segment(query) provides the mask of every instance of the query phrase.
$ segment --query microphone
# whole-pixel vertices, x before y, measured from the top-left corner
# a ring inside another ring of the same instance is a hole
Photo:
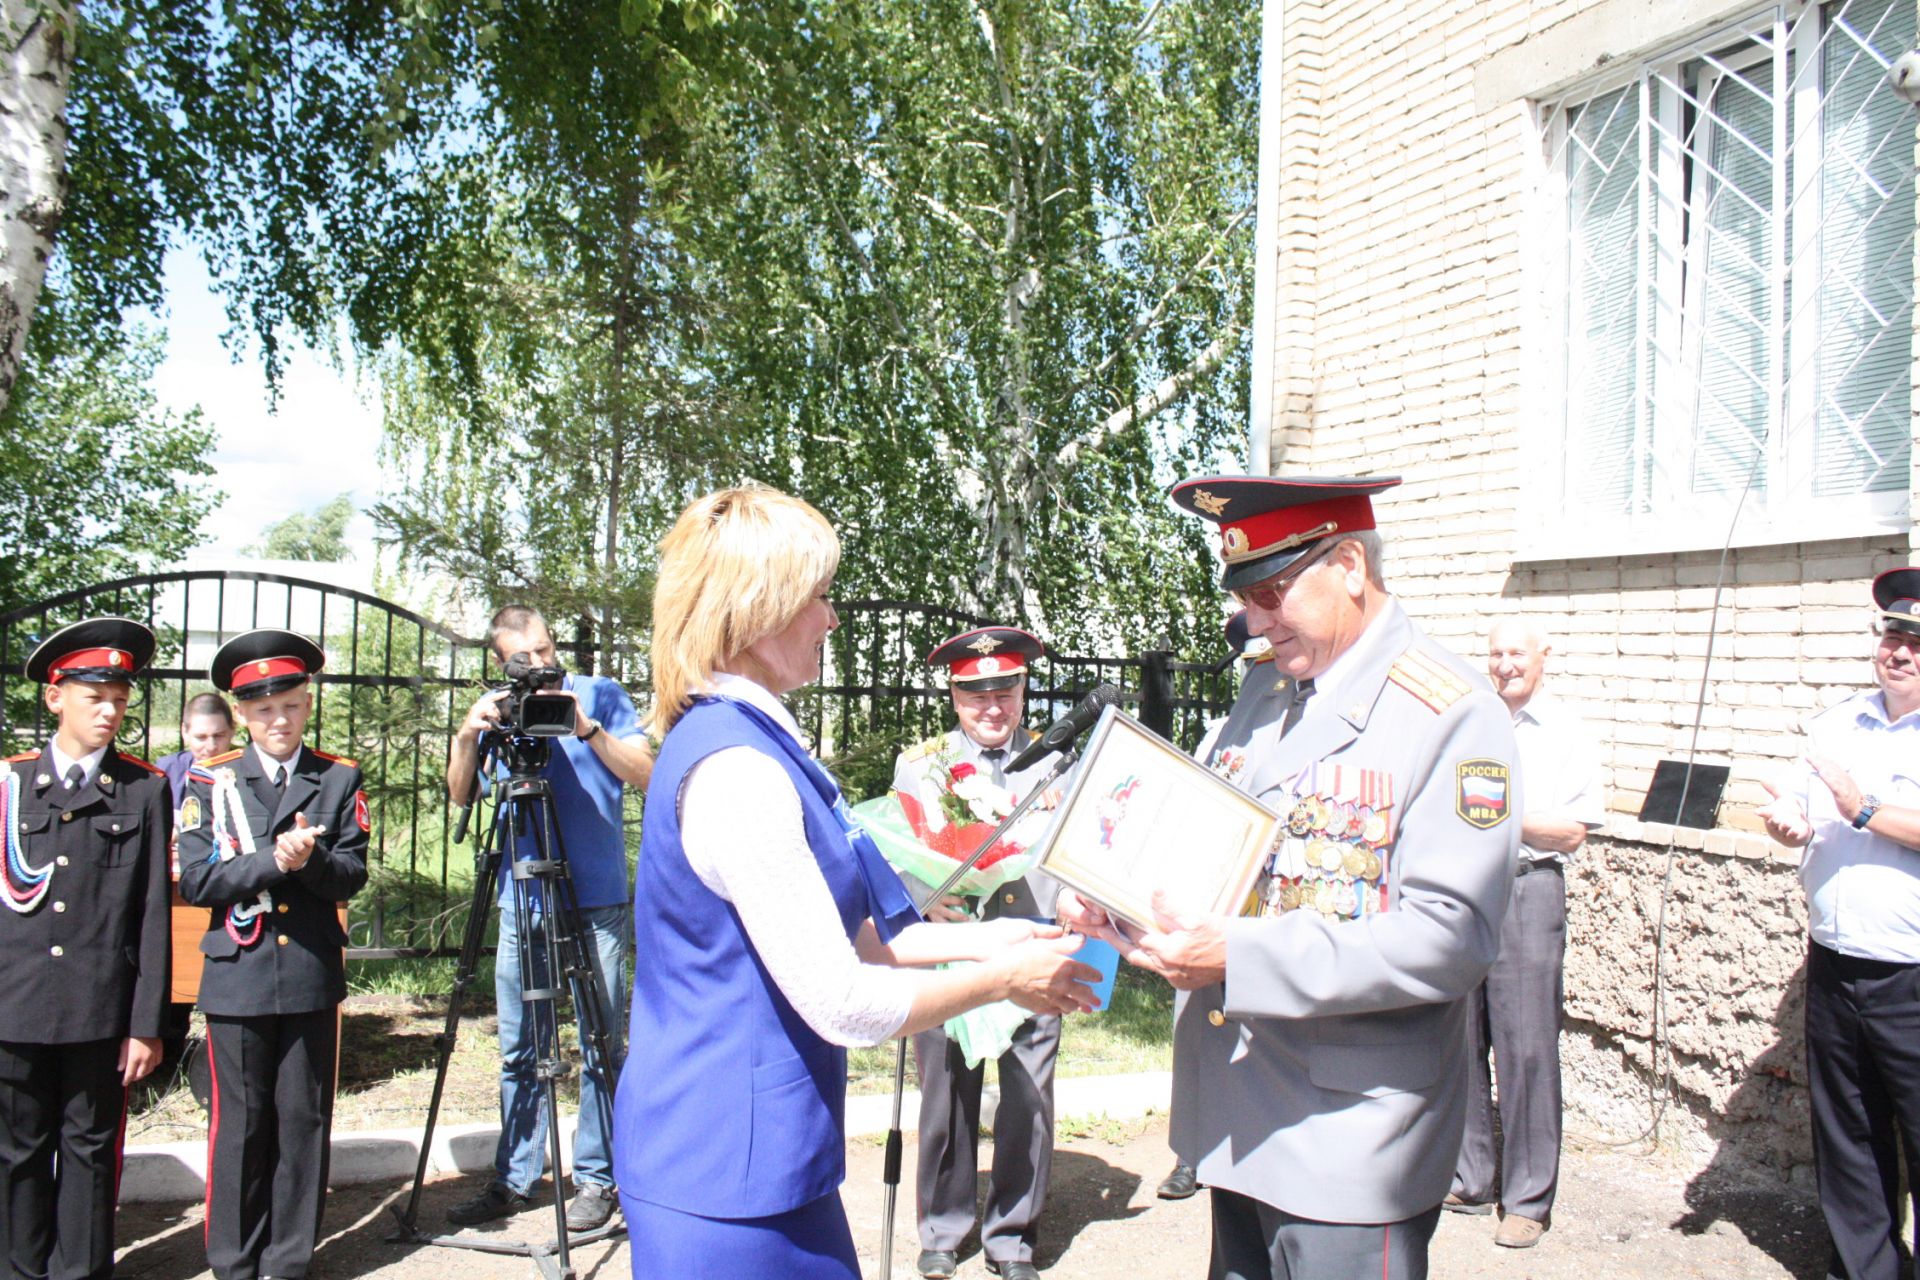
[[[1095,723],[1107,706],[1120,704],[1125,693],[1117,686],[1109,682],[1100,684],[1068,712],[1058,719],[1004,767],[1007,774],[1015,773],[1034,765],[1047,755],[1065,748]]]

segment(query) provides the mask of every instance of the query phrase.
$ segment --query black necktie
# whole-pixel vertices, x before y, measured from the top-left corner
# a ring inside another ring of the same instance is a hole
[[[289,770],[284,766],[276,770],[272,781],[276,790],[283,793],[286,787]]]
[[[1297,682],[1294,697],[1283,718],[1281,733],[1283,737],[1292,731],[1302,718],[1307,701],[1314,695],[1314,682],[1310,679],[1304,679]]]
[[[76,763],[70,767],[65,776],[65,784],[68,792],[77,792],[84,786],[86,779],[86,771],[81,764]]]
[[[981,755],[989,767],[991,774],[991,779],[996,786],[1003,785],[1005,781],[1004,766],[1007,755],[1005,747],[983,749]]]

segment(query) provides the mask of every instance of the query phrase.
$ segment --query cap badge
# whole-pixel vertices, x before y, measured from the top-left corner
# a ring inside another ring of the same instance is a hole
[[[1194,505],[1210,516],[1216,518],[1223,514],[1230,502],[1230,498],[1217,496],[1204,489],[1195,489],[1192,498]]]
[[[116,667],[123,665],[124,659],[123,655],[117,650],[109,651],[108,658],[109,666]]]
[[[976,672],[981,675],[992,675],[1001,670],[1001,661],[991,656],[980,659],[976,666]]]
[[[1223,556],[1229,558],[1241,555],[1249,550],[1250,544],[1246,531],[1238,526],[1226,526],[1223,531]]]
[[[965,647],[981,654],[989,654],[1001,647],[1003,642],[990,635],[982,635]]]
[[[255,663],[256,671],[262,676],[267,675],[271,669],[269,661],[262,660]]]

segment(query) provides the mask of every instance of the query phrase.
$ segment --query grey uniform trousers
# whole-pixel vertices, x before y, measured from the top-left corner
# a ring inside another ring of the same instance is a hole
[[[999,1099],[994,1122],[994,1158],[981,1230],[982,1250],[994,1262],[1032,1261],[1049,1179],[1053,1149],[1054,1071],[1061,1030],[1059,1015],[1035,1015],[1020,1026],[1009,1049],[998,1060]],[[918,1132],[917,1203],[921,1248],[957,1251],[976,1220],[978,1142],[985,1063],[969,1069],[958,1045],[939,1027],[913,1037],[922,1099]]]
[[[1564,872],[1557,862],[1536,864],[1515,879],[1496,961],[1469,1003],[1468,1108],[1464,1140],[1453,1183],[1453,1193],[1469,1203],[1499,1202],[1507,1213],[1547,1222],[1555,1197],[1562,1133],[1562,1087],[1558,1040],[1563,1014],[1566,905]],[[1489,1045],[1498,1081],[1501,1142],[1497,1157],[1488,1066]]]
[[[1429,1247],[1440,1211],[1438,1206],[1404,1221],[1382,1224],[1337,1224],[1304,1219],[1239,1193],[1211,1188],[1212,1247],[1208,1280],[1409,1280],[1427,1280]]]

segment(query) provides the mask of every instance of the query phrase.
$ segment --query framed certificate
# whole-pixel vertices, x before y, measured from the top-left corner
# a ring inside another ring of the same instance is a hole
[[[1037,855],[1036,868],[1068,885],[1112,914],[1144,927],[1153,927],[1152,896],[1160,890],[1176,910],[1233,916],[1240,914],[1284,819],[1222,779],[1112,705],[1095,726],[1059,815]]]

